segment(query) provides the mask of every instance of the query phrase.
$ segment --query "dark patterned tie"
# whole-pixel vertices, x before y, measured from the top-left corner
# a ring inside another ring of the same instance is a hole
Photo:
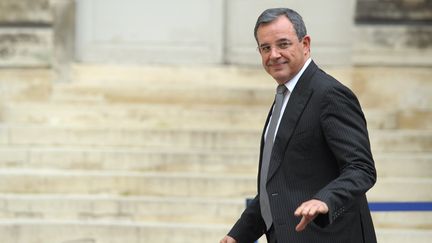
[[[277,88],[277,92],[275,98],[275,103],[272,114],[271,119],[269,123],[263,151],[261,168],[260,175],[260,202],[261,214],[266,224],[267,230],[271,227],[272,223],[272,217],[269,202],[268,191],[267,193],[266,185],[271,156],[276,128],[280,115],[285,93],[287,89],[285,85],[279,85]]]

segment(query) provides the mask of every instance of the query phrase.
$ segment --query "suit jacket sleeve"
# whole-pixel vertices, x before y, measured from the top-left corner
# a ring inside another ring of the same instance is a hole
[[[259,196],[257,195],[248,205],[242,214],[240,218],[233,227],[228,234],[230,236],[237,240],[238,243],[250,243],[255,241],[261,236],[265,233],[266,228],[265,223],[262,218],[260,211],[259,202]]]
[[[371,152],[367,129],[366,122],[359,103],[356,97],[349,89],[342,85],[331,86],[326,90],[322,105],[322,112],[320,116],[321,124],[326,141],[336,160],[341,174],[317,193],[314,197],[328,204],[329,210],[328,215],[321,215],[316,219],[316,223],[322,226],[332,222],[339,216],[357,199],[365,194],[376,182],[376,173],[374,163]]]

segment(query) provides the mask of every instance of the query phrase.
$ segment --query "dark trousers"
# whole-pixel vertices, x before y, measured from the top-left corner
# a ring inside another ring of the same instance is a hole
[[[268,230],[266,234],[267,242],[270,243],[277,243],[277,239],[275,230],[273,226],[273,224],[269,230]]]

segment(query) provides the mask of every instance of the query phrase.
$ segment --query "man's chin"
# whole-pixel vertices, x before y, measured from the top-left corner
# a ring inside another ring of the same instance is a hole
[[[280,84],[286,83],[287,79],[288,81],[287,75],[285,75],[278,73],[272,73],[271,76]]]

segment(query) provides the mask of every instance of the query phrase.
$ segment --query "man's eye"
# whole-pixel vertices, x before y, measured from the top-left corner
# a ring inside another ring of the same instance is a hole
[[[269,52],[271,48],[269,47],[271,46],[262,46],[261,49],[262,52]]]
[[[279,43],[278,46],[280,49],[284,49],[288,48],[290,44],[287,42],[281,42],[283,43]]]

